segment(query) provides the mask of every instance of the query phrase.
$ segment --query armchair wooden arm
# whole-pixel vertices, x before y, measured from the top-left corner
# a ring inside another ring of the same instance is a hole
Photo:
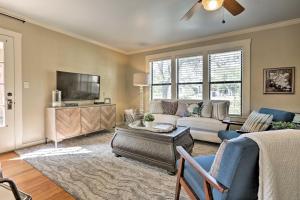
[[[12,180],[4,178],[1,178],[0,181],[0,183],[8,183],[14,196],[16,200],[21,200],[21,198],[17,188],[15,184]]]
[[[210,185],[211,186],[216,189],[220,192],[227,192],[228,188],[217,182],[215,178],[213,177],[204,169],[187,153],[183,147],[179,146],[176,148],[179,153],[181,157],[179,161],[179,168],[177,173],[177,177],[176,192],[175,200],[179,200],[181,186],[183,186],[187,192],[191,199],[195,200],[199,199],[191,188],[185,180],[183,176],[184,169],[184,165],[185,161],[189,163],[195,170],[199,175],[203,177],[203,183],[205,195],[205,199],[208,200],[213,200],[213,198]]]

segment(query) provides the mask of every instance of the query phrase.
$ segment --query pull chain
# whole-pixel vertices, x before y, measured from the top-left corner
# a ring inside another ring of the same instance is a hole
[[[223,6],[222,10],[223,18],[222,23],[225,24],[226,23],[225,18],[225,10]]]

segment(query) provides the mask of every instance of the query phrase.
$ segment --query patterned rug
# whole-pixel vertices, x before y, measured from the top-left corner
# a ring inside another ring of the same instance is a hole
[[[16,151],[21,157],[63,188],[75,198],[79,200],[120,200],[124,199],[137,200],[157,200],[174,199],[176,180],[176,176],[170,176],[164,170],[129,159],[122,157],[115,157],[111,151],[110,143],[113,133],[102,132],[67,140],[59,143],[59,147],[55,149],[53,143],[45,144],[40,145]],[[213,144],[196,142],[193,151],[193,155],[205,155],[215,153],[218,146]],[[187,199],[186,195],[183,191],[180,199]]]

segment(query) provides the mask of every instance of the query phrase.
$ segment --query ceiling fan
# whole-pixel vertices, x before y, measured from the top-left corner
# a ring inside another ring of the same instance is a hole
[[[182,17],[182,20],[188,20],[194,15],[196,11],[200,10],[202,7],[202,5],[204,9],[208,11],[214,11],[219,9],[223,6],[226,9],[233,15],[235,16],[239,14],[245,10],[245,8],[235,0],[198,0],[196,4]]]

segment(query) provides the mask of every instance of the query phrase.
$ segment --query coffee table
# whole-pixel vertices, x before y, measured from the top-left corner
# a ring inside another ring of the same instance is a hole
[[[118,127],[117,126],[115,134],[111,142],[112,152],[117,156],[121,156],[137,160],[152,165],[165,169],[166,169],[169,174],[174,175],[176,172],[176,161],[181,157],[176,150],[176,146],[183,146],[187,152],[191,153],[194,145],[193,139],[190,133],[190,129],[187,127],[178,127],[171,132],[167,133],[157,133],[144,130],[135,129],[131,128],[126,125],[122,125]]]

